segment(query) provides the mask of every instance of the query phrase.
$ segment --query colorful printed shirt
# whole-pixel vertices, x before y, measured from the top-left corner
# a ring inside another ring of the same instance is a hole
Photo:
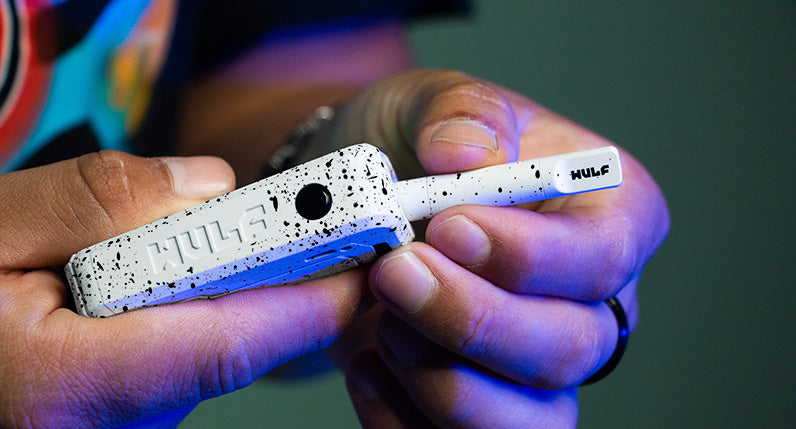
[[[0,173],[58,161],[101,149],[117,149],[148,155],[168,153],[180,95],[185,81],[205,72],[256,41],[269,29],[351,16],[401,15],[406,17],[466,11],[466,1],[446,0],[430,1],[410,0],[387,2],[358,1],[285,1],[208,0],[0,0]],[[153,114],[151,106],[158,106],[157,114]]]

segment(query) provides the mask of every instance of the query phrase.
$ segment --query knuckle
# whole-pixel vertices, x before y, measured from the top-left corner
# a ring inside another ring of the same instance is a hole
[[[130,182],[125,165],[125,157],[121,152],[113,151],[103,151],[85,155],[78,159],[78,169],[86,191],[89,195],[106,214],[113,218],[112,213],[132,204],[133,198],[130,189]]]
[[[621,288],[625,286],[635,274],[637,270],[638,248],[630,222],[626,220],[611,228],[607,236],[611,238],[605,243],[604,252],[605,262],[603,272],[595,291],[594,299],[601,300],[615,296]]]
[[[492,85],[486,82],[472,79],[469,79],[455,84],[452,88],[452,92],[468,98],[473,98],[502,107],[507,105],[506,101]]]
[[[197,366],[198,372],[197,377],[198,385],[188,389],[198,389],[197,399],[201,401],[226,394],[249,385],[254,381],[252,345],[247,337],[242,335],[235,322],[230,327],[221,320],[214,321],[212,330],[197,338],[197,352],[203,355],[204,363]],[[221,319],[220,313],[217,317]]]
[[[167,182],[167,173],[164,166],[159,170],[151,160],[145,160],[123,152],[111,150],[106,150],[84,155],[77,160],[79,176],[87,199],[100,212],[100,216],[112,221],[117,218],[127,216],[139,205],[147,200],[152,200],[155,195],[147,195],[155,190],[164,190],[158,186]]]
[[[568,345],[566,350],[562,350],[557,365],[553,365],[552,369],[547,376],[547,387],[557,389],[575,386],[598,368],[602,359],[603,351],[605,344],[601,326],[596,318],[583,317],[569,324],[564,328],[565,332],[562,336],[565,340],[560,343]]]
[[[639,248],[632,219],[622,216],[601,219],[591,219],[588,228],[588,233],[583,245],[589,246],[592,250],[581,255],[585,260],[590,268],[582,271],[578,278],[583,287],[578,298],[583,301],[601,301],[615,296],[636,275]]]
[[[452,111],[451,115],[470,116],[478,114],[479,117],[489,118],[495,113],[507,113],[512,112],[511,106],[506,98],[502,96],[498,89],[491,84],[487,82],[475,79],[463,74],[457,74],[455,78],[449,78],[447,87],[439,94],[439,102],[451,105],[457,105],[466,108],[470,106],[478,106],[478,111],[469,111],[464,113]]]
[[[254,380],[253,370],[251,356],[251,348],[248,341],[237,333],[228,333],[227,335],[223,335],[219,341],[219,347],[217,351],[214,371],[213,374],[213,385],[209,390],[221,394],[226,394],[250,385]]]
[[[455,393],[444,408],[437,410],[438,420],[442,427],[474,427],[475,413],[479,406],[475,403],[479,400],[476,397],[476,388],[474,384],[460,380],[454,388]]]
[[[473,309],[465,317],[466,321],[460,329],[459,340],[456,346],[464,356],[483,361],[492,361],[498,359],[506,347],[508,338],[504,328],[505,322],[500,316],[500,312],[493,303],[484,303],[477,308]]]

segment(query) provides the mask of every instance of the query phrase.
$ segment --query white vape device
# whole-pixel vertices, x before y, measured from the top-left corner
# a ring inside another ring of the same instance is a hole
[[[609,147],[494,166],[467,172],[398,181],[388,158],[374,146],[358,143],[335,152],[84,249],[72,255],[65,269],[79,314],[94,317],[105,317],[144,307],[192,299],[213,297],[248,288],[301,282],[339,272],[374,260],[383,254],[411,241],[415,235],[409,222],[429,218],[449,207],[462,204],[476,204],[506,206],[618,186],[623,182],[618,150]]]

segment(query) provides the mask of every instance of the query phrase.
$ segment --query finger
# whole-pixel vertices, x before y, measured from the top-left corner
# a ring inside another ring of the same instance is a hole
[[[209,157],[151,159],[137,157],[114,151],[104,151],[41,167],[0,175],[0,255],[0,268],[10,269],[23,268],[28,269],[62,264],[77,250],[142,225],[157,218],[170,214],[232,189],[234,185],[234,176],[229,166],[220,159]]]
[[[346,384],[350,397],[363,428],[420,428],[433,426],[415,405],[384,363],[375,347],[369,347],[359,350],[350,357],[346,371]]]
[[[618,327],[610,309],[600,302],[584,303],[537,295],[521,295],[508,292],[463,269],[426,244],[414,243],[409,248],[376,263],[371,271],[370,282],[374,294],[387,308],[437,344],[519,383],[543,388],[558,389],[577,386],[606,362],[616,346]]]
[[[472,272],[505,289],[517,293],[546,295],[586,301],[606,299],[613,296],[634,277],[638,276],[651,251],[644,242],[646,233],[639,230],[622,216],[616,218],[599,210],[575,210],[568,213],[558,212],[539,213],[515,208],[501,208],[481,206],[461,206],[449,210],[432,220],[426,231],[426,240],[446,256],[468,268]]]
[[[385,362],[413,400],[426,416],[442,427],[530,427],[551,428],[574,427],[577,421],[577,402],[574,390],[560,391],[548,391],[511,382],[440,348],[396,318],[386,313],[379,328],[385,341],[379,342],[379,351]]]
[[[359,268],[329,279],[300,285],[247,290],[213,300],[199,300],[135,311],[105,319],[91,319],[79,316],[64,308],[55,310],[42,323],[36,339],[43,344],[27,345],[41,350],[59,350],[47,367],[60,373],[60,378],[85,387],[83,393],[96,412],[110,414],[116,423],[127,423],[127,416],[145,418],[187,406],[246,386],[276,366],[298,356],[324,347],[340,334],[355,316],[363,291],[365,272]]]

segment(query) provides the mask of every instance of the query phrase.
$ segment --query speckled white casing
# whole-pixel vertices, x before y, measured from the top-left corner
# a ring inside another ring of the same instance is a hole
[[[375,259],[378,255],[413,240],[414,232],[392,192],[391,184],[396,178],[389,160],[375,147],[365,144],[351,146],[105,241],[82,250],[72,256],[65,269],[79,313],[86,316],[105,317],[144,307],[203,297],[212,297],[247,288],[303,281],[338,272]],[[304,186],[313,183],[324,184],[333,198],[329,213],[317,220],[307,220],[296,211],[295,196]]]
[[[66,270],[79,313],[99,318],[138,308],[203,297],[212,297],[247,288],[304,281],[338,272],[374,260],[377,256],[412,240],[414,235],[409,222],[430,218],[446,208],[460,204],[511,205],[619,186],[622,182],[622,171],[617,148],[607,147],[488,167],[468,172],[426,177],[398,182],[388,159],[374,146],[359,144],[339,151],[80,251],[71,258]],[[297,210],[296,197],[310,183],[326,189],[331,199],[330,211],[316,220],[305,219]]]

